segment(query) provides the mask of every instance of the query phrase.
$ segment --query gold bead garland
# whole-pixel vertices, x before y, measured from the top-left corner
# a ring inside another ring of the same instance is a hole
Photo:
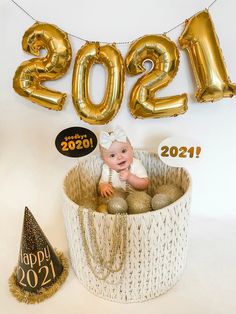
[[[98,243],[97,238],[97,233],[96,228],[94,222],[93,211],[88,209],[87,220],[88,226],[87,231],[89,239],[87,241],[86,234],[86,229],[84,219],[84,212],[83,208],[79,208],[79,217],[82,240],[82,244],[87,262],[90,269],[96,278],[100,280],[107,280],[110,274],[120,272],[124,266],[126,255],[127,228],[127,214],[115,214],[115,216],[112,228],[112,239],[111,243],[110,256],[108,260],[105,255],[104,257]],[[121,256],[119,260],[119,265],[116,267],[114,267],[116,260],[119,255]],[[91,243],[89,247],[88,241]]]
[[[92,237],[92,245],[94,245],[94,247],[96,262],[98,263],[107,269],[112,273],[120,271],[122,267],[122,262],[121,264],[117,269],[113,269],[112,266],[114,264],[116,255],[117,255],[119,247],[122,241],[122,247],[121,251],[123,252],[125,243],[121,239],[123,226],[125,221],[123,221],[125,216],[120,214],[115,215],[114,224],[112,234],[111,259],[107,261],[104,259],[100,251],[96,235],[96,229],[94,225],[94,222],[92,213],[90,210],[88,217],[90,233]]]

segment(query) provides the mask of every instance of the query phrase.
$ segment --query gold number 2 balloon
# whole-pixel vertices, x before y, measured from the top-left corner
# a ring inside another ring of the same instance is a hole
[[[124,69],[122,56],[116,47],[110,45],[100,46],[99,43],[86,43],[78,52],[75,61],[72,84],[72,97],[75,108],[81,119],[86,122],[92,124],[103,124],[107,123],[114,118],[120,107],[123,95],[124,77]],[[108,75],[107,80],[107,87],[103,99],[100,104],[96,105],[93,104],[89,96],[89,78],[90,70],[94,63],[98,63],[102,64],[106,67]]]
[[[190,58],[198,88],[196,94],[197,101],[202,102],[216,101],[221,99],[224,97],[231,97],[235,95],[236,91],[236,85],[231,83],[227,73],[222,52],[219,45],[219,41],[215,31],[214,26],[208,11],[206,10],[195,15],[186,22],[185,28],[179,39],[180,46],[188,52]]]
[[[39,23],[37,22],[25,32],[22,42],[22,46],[24,51],[36,56],[40,56],[40,50],[44,48],[47,52],[46,55],[40,58],[36,58],[23,62],[16,71],[13,81],[13,87],[18,94],[36,103],[49,109],[61,110],[66,98],[66,94],[44,87],[41,83],[48,80],[54,80],[63,76],[68,69],[71,61],[71,46],[67,34],[54,25],[43,23]]]
[[[170,83],[175,76],[178,70],[179,60],[179,53],[175,43],[165,36],[159,35],[146,35],[133,43],[130,47],[126,57],[126,68],[129,75],[136,75],[145,72],[146,70],[143,65],[145,61],[152,61],[153,66],[150,72],[139,78],[131,92],[129,107],[132,115],[137,118],[156,118],[172,116],[176,116],[187,111],[187,95],[185,94],[178,95],[160,98],[155,98],[155,92],[164,87]]]

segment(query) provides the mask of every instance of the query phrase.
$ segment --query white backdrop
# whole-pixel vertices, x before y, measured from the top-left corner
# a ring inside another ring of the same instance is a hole
[[[236,150],[235,139],[236,98],[224,99],[214,103],[198,104],[194,97],[196,86],[189,60],[185,51],[180,51],[180,67],[177,75],[171,84],[160,92],[159,96],[187,93],[189,97],[189,110],[183,115],[173,118],[139,120],[131,117],[128,108],[129,93],[136,79],[132,79],[126,76],[125,91],[121,108],[115,118],[107,126],[95,126],[84,123],[78,117],[72,104],[71,91],[72,72],[76,53],[84,42],[70,36],[73,52],[73,59],[69,70],[62,79],[46,83],[47,86],[68,93],[68,98],[61,112],[51,111],[30,102],[16,94],[12,87],[12,78],[17,67],[25,60],[33,58],[22,51],[21,40],[24,32],[35,22],[8,0],[0,0],[0,24],[1,40],[0,77],[0,141],[1,145],[0,162],[0,207],[1,259],[5,265],[1,286],[0,299],[4,296],[9,311],[5,313],[28,313],[32,308],[20,305],[8,294],[7,279],[17,261],[24,207],[28,206],[52,243],[67,252],[67,246],[61,209],[61,190],[63,177],[68,170],[75,165],[76,159],[65,157],[56,150],[54,142],[58,133],[67,127],[78,126],[88,128],[98,135],[101,130],[108,130],[119,124],[124,128],[135,148],[157,151],[159,143],[165,138],[171,136],[188,136],[198,141],[203,149],[198,163],[189,168],[193,181],[192,217],[193,221],[193,243],[198,244],[197,237],[203,241],[211,239],[207,247],[216,249],[220,242],[226,253],[224,263],[228,272],[225,277],[230,278],[236,255],[228,257],[230,249],[223,240],[225,235],[227,243],[233,240],[231,236],[235,233],[236,210],[235,199]],[[212,1],[202,0],[196,1],[182,0],[110,1],[106,0],[94,1],[68,0],[64,2],[43,0],[39,1],[18,0],[19,4],[27,10],[37,20],[55,24],[67,32],[90,40],[115,42],[132,40],[146,34],[160,34],[170,29],[209,5]],[[236,22],[235,15],[236,5],[233,0],[223,1],[218,0],[210,9],[223,52],[231,81],[236,82],[235,34]],[[104,92],[105,73],[101,66],[95,66],[92,78],[91,94],[94,101],[99,102]],[[46,313],[51,305],[56,306],[58,313],[63,309],[75,313],[74,308],[59,306],[58,299],[54,299],[34,308],[36,313]],[[126,309],[93,297],[100,311],[118,311]],[[92,296],[80,287],[72,273],[67,283],[71,281],[90,304]],[[196,313],[223,313],[218,303],[212,305],[212,311],[203,312],[199,301]],[[159,305],[165,314],[170,310],[168,296],[163,296]],[[176,42],[183,29],[182,25],[167,35]],[[182,306],[172,294],[172,302],[177,313],[185,313]],[[227,282],[226,286],[229,293],[225,297],[229,300],[234,287],[233,282]],[[144,310],[154,311],[156,304],[153,300]],[[128,49],[128,45],[118,46],[124,57]],[[197,302],[193,295],[188,301],[189,309]],[[78,304],[78,313],[87,308],[82,301]],[[206,236],[198,236],[196,231],[202,227]],[[72,301],[71,287],[67,287],[65,299],[69,295]],[[227,302],[228,310],[236,309],[235,304]],[[198,249],[201,256],[201,245],[192,251],[192,258]],[[189,292],[189,282],[185,278],[184,286]],[[224,234],[222,239],[214,238],[214,234]],[[209,287],[214,287],[214,282],[209,281]],[[208,239],[208,230],[214,232]],[[189,271],[194,270],[195,260]]]

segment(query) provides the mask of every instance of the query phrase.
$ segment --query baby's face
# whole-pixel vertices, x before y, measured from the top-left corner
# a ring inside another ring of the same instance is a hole
[[[129,142],[120,142],[114,141],[110,147],[111,148],[107,149],[101,148],[101,151],[102,157],[104,161],[109,167],[110,168],[118,172],[126,169],[130,166],[133,160],[133,149]]]

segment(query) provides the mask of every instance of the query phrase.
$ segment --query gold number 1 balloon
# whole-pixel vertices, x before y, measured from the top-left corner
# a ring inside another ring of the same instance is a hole
[[[16,71],[13,81],[13,87],[18,94],[40,105],[50,109],[61,110],[66,98],[66,94],[44,87],[41,83],[48,80],[54,80],[63,76],[68,69],[71,61],[71,46],[67,34],[54,25],[43,23],[39,23],[37,22],[25,32],[22,42],[22,46],[24,51],[36,56],[40,56],[40,50],[44,49],[47,51],[45,56],[40,58],[36,58],[23,62]]]
[[[126,57],[126,67],[128,74],[135,75],[146,72],[146,70],[143,65],[144,61],[151,61],[153,66],[150,72],[139,78],[131,92],[129,107],[132,115],[137,118],[156,118],[174,116],[184,113],[187,109],[187,95],[185,94],[159,98],[154,97],[156,92],[170,83],[175,76],[178,70],[179,60],[179,53],[175,43],[165,36],[159,35],[147,35],[134,42],[130,47]]]
[[[100,46],[99,43],[86,43],[78,52],[75,61],[72,84],[72,97],[75,108],[81,119],[86,122],[92,124],[103,124],[107,123],[114,118],[120,107],[123,95],[124,75],[123,59],[118,49],[111,45]],[[107,76],[107,87],[103,99],[99,105],[94,105],[89,96],[89,78],[90,70],[94,63],[98,63],[102,64],[106,67],[108,75]]]
[[[202,102],[216,101],[221,99],[224,97],[231,97],[235,95],[236,91],[236,85],[231,83],[227,73],[222,52],[219,45],[219,41],[215,31],[214,26],[208,11],[206,10],[193,16],[193,17],[186,21],[185,29],[179,39],[180,46],[188,52],[190,58],[198,88],[196,94],[197,101]]]

